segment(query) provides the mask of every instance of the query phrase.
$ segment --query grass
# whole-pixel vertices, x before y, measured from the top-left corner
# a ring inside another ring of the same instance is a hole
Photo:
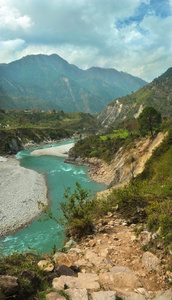
[[[115,130],[114,128],[113,133],[101,136],[99,137],[103,140],[107,140],[107,138],[114,139],[112,138],[116,138],[118,137],[124,139],[128,137],[131,132],[129,134],[129,131],[125,129]]]
[[[7,256],[2,258],[0,258],[0,275],[7,275],[14,276],[18,278],[20,284],[20,288],[19,293],[17,293],[14,297],[14,298],[19,300],[28,299],[46,299],[42,297],[34,298],[36,297],[40,294],[44,295],[44,291],[46,291],[50,289],[50,285],[46,279],[47,277],[47,272],[42,271],[37,265],[38,262],[42,259],[44,258],[39,255],[35,255],[30,253],[20,254],[17,252],[12,255]],[[23,271],[25,271],[25,270],[29,271],[31,275],[31,277],[24,275]],[[1,299],[6,299],[4,294],[2,290],[0,290],[0,295]]]

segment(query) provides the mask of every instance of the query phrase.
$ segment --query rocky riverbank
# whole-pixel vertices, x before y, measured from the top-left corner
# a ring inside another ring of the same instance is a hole
[[[0,235],[6,235],[13,232],[29,223],[37,216],[42,212],[38,206],[38,201],[40,201],[46,205],[48,205],[47,193],[47,189],[44,177],[40,174],[32,170],[26,169],[20,166],[18,161],[13,157],[0,157],[0,185],[1,189],[0,198]]]

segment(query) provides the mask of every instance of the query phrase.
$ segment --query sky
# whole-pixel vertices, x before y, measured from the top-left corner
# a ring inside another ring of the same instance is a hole
[[[139,77],[149,82],[163,73],[170,67],[172,67],[172,0],[0,0],[0,63],[8,63],[19,59],[26,55],[37,54],[45,54],[49,55],[55,53],[72,64],[76,65],[82,69],[87,69],[93,66],[105,68],[113,68]]]

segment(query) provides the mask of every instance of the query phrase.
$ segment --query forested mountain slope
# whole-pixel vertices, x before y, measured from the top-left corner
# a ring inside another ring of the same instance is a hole
[[[144,80],[122,72],[112,69],[92,68],[85,71],[74,65],[70,64],[59,56],[54,54],[49,56],[45,55],[33,55],[27,56],[17,61],[12,62],[8,64],[0,64],[0,88],[12,99],[12,103],[7,98],[5,102],[0,99],[0,105],[4,108],[34,109],[36,108],[45,110],[50,109],[62,110],[66,112],[82,111],[84,112],[95,113],[99,112],[110,102],[116,97],[120,97],[137,90],[146,84]]]
[[[130,119],[136,119],[145,106],[152,106],[162,114],[162,116],[168,117],[172,117],[172,68],[169,68],[166,72],[154,80],[149,84],[143,87],[134,93],[114,100],[99,114],[98,118],[103,125],[108,127],[119,123],[125,122]]]

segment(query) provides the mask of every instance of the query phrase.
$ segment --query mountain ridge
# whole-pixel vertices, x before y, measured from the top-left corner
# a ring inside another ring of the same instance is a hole
[[[161,113],[163,117],[172,117],[172,67],[165,72],[161,75],[153,80],[153,81],[130,95],[118,98],[109,103],[106,107],[98,116],[99,120],[103,126],[108,127],[116,125],[127,121],[132,119],[132,120],[136,119],[142,111],[145,106],[152,106]]]
[[[80,111],[92,113],[98,113],[110,102],[116,97],[124,95],[145,85],[145,81],[126,73],[120,72],[114,69],[105,69],[97,67],[94,67],[87,70],[83,70],[74,65],[69,63],[58,55],[57,54],[47,55],[40,54],[26,56],[19,60],[6,64],[0,64],[0,88],[12,99],[13,105],[9,106],[12,108],[27,108],[31,109],[36,107],[42,109],[47,109],[47,106],[44,101],[48,103],[50,102],[49,109],[53,109],[68,111]],[[25,98],[26,100],[27,107],[24,107]],[[3,108],[7,108],[8,102],[5,106],[3,103]],[[39,101],[39,105],[35,104]]]

